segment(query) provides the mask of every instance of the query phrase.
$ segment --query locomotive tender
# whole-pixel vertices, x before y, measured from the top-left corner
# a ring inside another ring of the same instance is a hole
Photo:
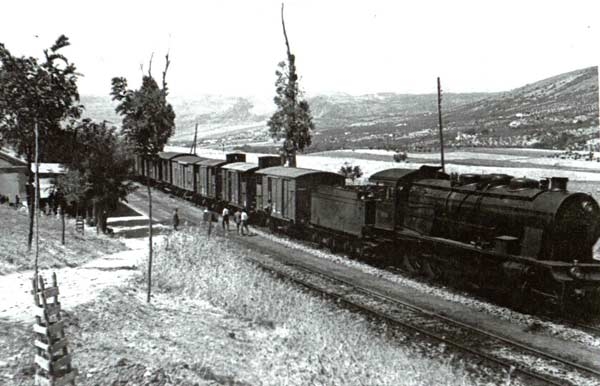
[[[194,201],[218,207],[245,208],[251,212],[251,218],[271,228],[359,257],[384,258],[412,273],[436,277],[458,278],[481,287],[498,289],[511,295],[518,302],[532,302],[540,296],[562,306],[578,300],[597,304],[600,292],[600,262],[593,257],[593,247],[600,236],[600,207],[589,194],[567,191],[567,178],[554,177],[540,181],[501,174],[465,174],[450,177],[437,166],[423,166],[418,169],[389,169],[373,174],[367,186],[346,186],[340,174],[307,169],[282,167],[280,158],[271,156],[259,157],[258,164],[247,163],[243,153],[228,153],[225,160],[213,160],[168,152],[161,153],[156,161],[136,159],[135,166],[138,175]]]

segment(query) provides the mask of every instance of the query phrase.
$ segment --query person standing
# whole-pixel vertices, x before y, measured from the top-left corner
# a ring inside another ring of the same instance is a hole
[[[222,212],[222,226],[224,231],[225,229],[226,227],[228,232],[229,230],[229,209],[226,207],[225,207]]]
[[[236,225],[237,234],[239,235],[240,234],[241,226],[241,216],[242,214],[239,208],[238,208],[234,214],[234,221]]]
[[[173,219],[173,226],[175,231],[179,230],[178,229],[179,223],[178,209],[177,208],[174,210]]]
[[[244,209],[241,214],[241,223],[242,221],[241,230],[241,234],[244,235],[244,228],[249,236],[250,234],[248,224],[249,217],[247,211]]]

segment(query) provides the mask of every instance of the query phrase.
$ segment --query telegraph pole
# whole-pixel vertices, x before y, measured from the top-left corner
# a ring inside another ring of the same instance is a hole
[[[195,154],[196,152],[197,133],[198,128],[198,124],[196,121],[195,127],[195,131],[193,143],[191,147],[190,152],[191,154]]]
[[[442,172],[446,173],[445,172],[444,149],[443,131],[441,106],[442,96],[441,91],[442,93],[441,86],[440,77],[437,77],[438,104],[439,127],[440,145],[441,160]]]

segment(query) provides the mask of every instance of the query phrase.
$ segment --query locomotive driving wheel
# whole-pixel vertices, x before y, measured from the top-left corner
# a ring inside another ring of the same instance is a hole
[[[360,258],[364,256],[365,250],[363,242],[359,240],[358,240],[353,243],[352,247],[352,251],[351,254],[356,258]]]
[[[404,267],[409,273],[414,274],[422,274],[424,271],[424,264],[422,260],[417,256],[410,254],[405,254],[403,257],[403,265]]]
[[[444,273],[442,268],[438,262],[434,260],[430,259],[427,259],[423,264],[424,272],[425,274],[429,279],[436,280],[442,279]]]
[[[310,241],[315,244],[319,245],[320,243],[320,238],[319,234],[315,231],[311,233],[310,237]]]

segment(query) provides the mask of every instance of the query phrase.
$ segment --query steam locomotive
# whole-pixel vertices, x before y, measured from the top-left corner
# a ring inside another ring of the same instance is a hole
[[[535,302],[540,296],[562,307],[568,304],[597,305],[600,298],[600,261],[594,259],[593,247],[600,236],[600,207],[589,194],[567,191],[568,179],[555,177],[541,181],[502,174],[464,174],[457,176],[445,174],[439,166],[423,166],[418,169],[386,169],[369,177],[369,186],[345,186],[345,178],[339,174],[309,169],[283,167],[279,157],[259,157],[258,164],[245,162],[245,153],[228,153],[225,160],[206,159],[186,154],[164,152],[153,160],[137,157],[136,172],[146,180],[200,204],[249,210],[254,220],[271,228],[360,258],[386,259],[414,274],[456,279],[507,293],[517,302]]]

